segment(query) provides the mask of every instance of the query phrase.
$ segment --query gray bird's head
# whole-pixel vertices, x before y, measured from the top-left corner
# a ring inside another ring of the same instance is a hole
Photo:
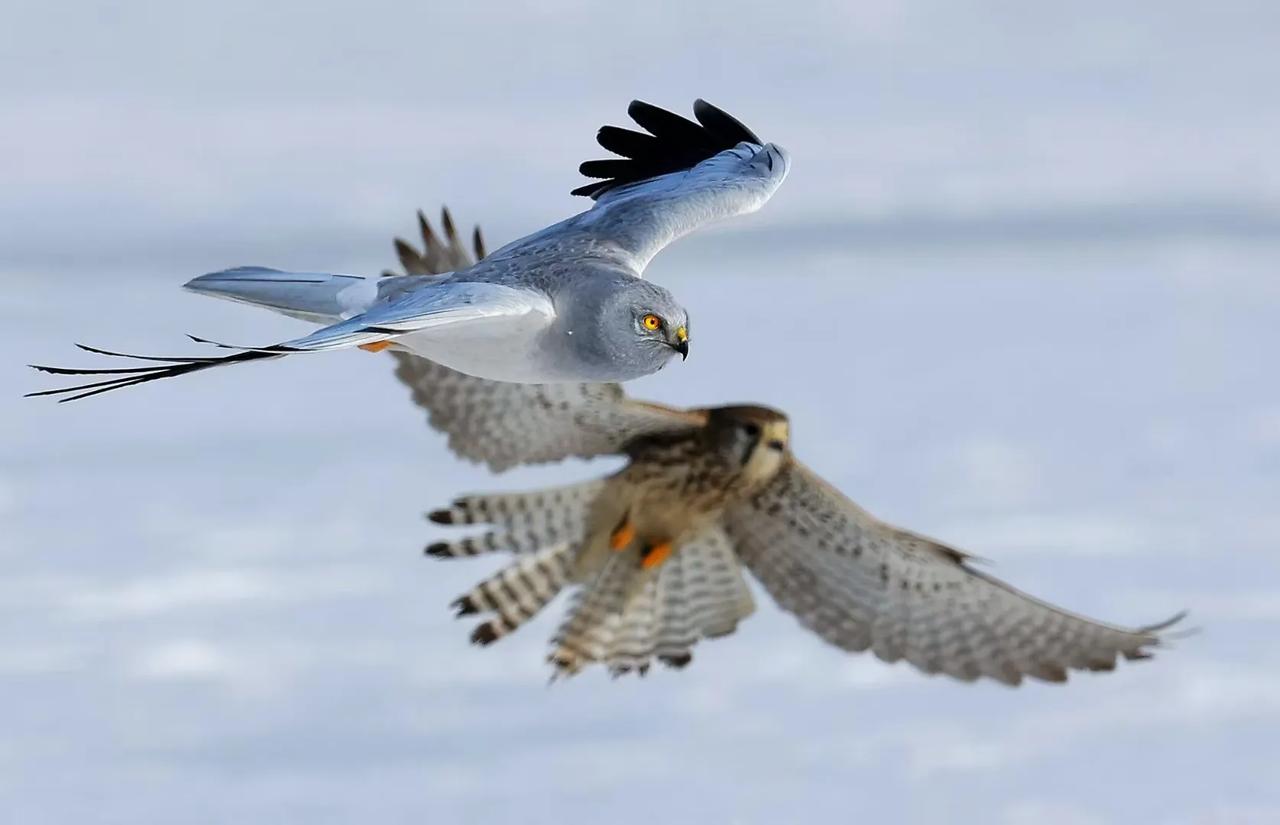
[[[661,368],[676,354],[686,358],[689,351],[689,324],[687,312],[667,290],[655,284],[630,275],[601,274],[581,286],[571,305],[561,310],[561,320],[572,355],[592,373],[596,381],[624,381],[650,374]]]
[[[789,452],[789,423],[785,413],[762,406],[740,405],[719,407],[708,410],[706,433],[712,447],[729,466],[739,467],[748,481],[763,482],[772,478],[784,464]]]

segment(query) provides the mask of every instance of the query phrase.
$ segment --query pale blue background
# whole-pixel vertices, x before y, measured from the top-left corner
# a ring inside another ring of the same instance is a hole
[[[0,820],[17,823],[690,822],[1280,823],[1280,377],[1280,124],[1275,3],[682,3],[502,5],[450,3],[50,3],[7,0],[0,47]],[[598,672],[548,688],[542,659],[551,616],[487,651],[470,647],[446,605],[493,564],[433,562],[418,551],[441,533],[418,517],[458,492],[578,479],[610,465],[573,465],[496,477],[452,460],[394,380],[389,357],[342,353],[210,374],[62,407],[16,396],[48,384],[22,362],[89,362],[72,341],[143,351],[198,352],[183,332],[256,343],[296,334],[301,324],[179,292],[186,278],[244,262],[374,273],[392,262],[389,236],[411,231],[413,209],[445,201],[499,244],[583,206],[567,196],[600,122],[618,122],[635,96],[681,110],[704,95],[794,152],[793,175],[763,213],[671,248],[650,269],[692,308],[695,338],[690,360],[632,386],[639,396],[681,404],[758,400],[789,410],[800,455],[872,511],[995,560],[995,573],[1077,610],[1137,624],[1188,606],[1202,631],[1150,662],[1058,687],[963,686],[828,649],[767,603],[733,637],[700,647],[688,671],[613,682]]]

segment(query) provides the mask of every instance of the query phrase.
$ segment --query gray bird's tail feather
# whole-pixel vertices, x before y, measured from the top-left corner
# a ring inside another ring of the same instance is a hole
[[[575,485],[520,493],[465,496],[428,517],[437,524],[489,524],[495,528],[485,534],[429,545],[426,554],[441,558],[460,558],[495,552],[516,553],[516,560],[453,601],[458,617],[487,613],[492,615],[473,630],[471,641],[486,646],[508,635],[535,616],[566,588],[575,590],[568,615],[553,638],[549,659],[557,676],[571,676],[592,662],[604,664],[613,675],[647,672],[654,659],[677,669],[691,662],[691,649],[699,639],[729,634],[755,607],[731,544],[718,527],[710,527],[680,545],[664,563],[652,570],[643,569],[637,551],[585,553],[591,509],[606,482],[598,480]],[[599,560],[594,569],[580,569],[585,558]]]
[[[293,273],[259,267],[242,267],[205,275],[186,283],[186,289],[268,308],[289,316],[326,325],[312,334],[285,342],[257,348],[236,347],[189,335],[194,341],[239,351],[222,357],[167,357],[130,354],[77,344],[84,351],[135,362],[128,367],[81,369],[32,364],[32,368],[49,374],[72,376],[97,376],[87,383],[28,393],[25,397],[58,396],[60,404],[148,382],[239,363],[281,357],[294,353],[342,348],[387,338],[382,331],[375,332],[356,317],[377,299],[378,283],[355,276],[320,273]],[[146,367],[136,362],[151,362]]]
[[[190,291],[267,308],[288,316],[318,323],[328,324],[361,312],[371,304],[377,293],[376,282],[354,275],[307,272],[289,272],[263,267],[245,266],[207,274],[194,279],[183,285]]]

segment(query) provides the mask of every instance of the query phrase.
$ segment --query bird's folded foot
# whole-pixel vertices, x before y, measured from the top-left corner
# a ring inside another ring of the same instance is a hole
[[[380,352],[390,347],[392,342],[388,340],[358,345],[358,348],[367,352],[376,353]]]
[[[620,551],[625,549],[631,544],[635,537],[635,529],[629,518],[629,514],[626,514],[621,520],[611,533],[609,539],[609,546],[615,551]]]
[[[650,546],[646,549],[641,558],[641,567],[646,570],[655,568],[662,564],[670,555],[673,550],[673,544],[669,541],[665,541]]]

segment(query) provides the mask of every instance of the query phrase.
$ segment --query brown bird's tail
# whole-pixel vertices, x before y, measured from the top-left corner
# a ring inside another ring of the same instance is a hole
[[[488,524],[495,527],[488,533],[430,545],[426,554],[441,558],[456,558],[503,551],[518,555],[515,560],[453,602],[458,616],[494,614],[474,629],[471,640],[485,646],[513,632],[536,615],[566,587],[575,590],[568,614],[553,638],[549,659],[557,676],[571,676],[590,663],[604,664],[612,674],[646,673],[654,659],[676,669],[690,663],[692,647],[699,639],[727,635],[755,606],[730,541],[715,525],[680,543],[664,563],[646,569],[634,548],[623,553],[586,545],[591,541],[591,511],[606,482],[600,481],[523,493],[466,496],[428,517],[439,524]]]
[[[699,639],[732,634],[740,620],[753,613],[754,603],[730,543],[719,528],[713,526],[682,542],[667,560],[654,569],[644,569],[635,555],[615,552],[576,593],[567,618],[556,633],[549,658],[558,675],[571,676],[592,662],[603,663],[614,676],[634,672],[644,676],[654,658],[668,667],[682,668],[692,660],[692,648]]]

